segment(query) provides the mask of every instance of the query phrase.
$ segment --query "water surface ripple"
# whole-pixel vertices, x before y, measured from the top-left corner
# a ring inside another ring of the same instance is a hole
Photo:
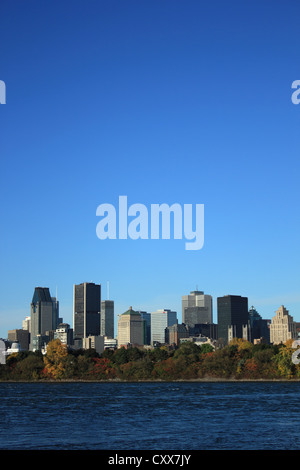
[[[300,448],[299,422],[300,418],[300,383],[243,382],[239,383],[179,383],[0,383],[0,414],[1,418],[0,439],[0,449],[43,450],[96,450],[100,449],[125,450],[228,450],[295,450]]]

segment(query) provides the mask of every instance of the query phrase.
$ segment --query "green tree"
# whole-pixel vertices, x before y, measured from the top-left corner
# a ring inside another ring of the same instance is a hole
[[[134,348],[129,348],[127,351],[127,358],[128,362],[133,361],[137,361],[143,359],[145,355],[145,353],[141,348],[133,347]]]
[[[106,358],[110,360],[113,360],[114,352],[114,350],[110,349],[105,349],[100,356],[102,358]]]
[[[167,359],[169,357],[169,353],[166,348],[162,347],[158,347],[160,348],[155,348],[151,350],[150,349],[149,355],[152,361],[156,363],[157,362]]]
[[[130,362],[120,365],[118,373],[118,377],[124,380],[148,380],[152,378],[153,363],[148,360],[139,360]]]
[[[63,377],[66,379],[72,379],[76,377],[77,377],[78,373],[77,366],[78,361],[78,357],[72,354],[68,353],[64,360],[64,372]]]
[[[290,342],[288,343],[280,346],[278,354],[275,355],[273,359],[274,363],[277,367],[278,373],[281,376],[289,379],[293,377],[295,373],[296,368],[294,363],[292,361],[292,355],[294,351],[295,350],[291,348],[291,344]]]
[[[94,359],[83,354],[81,354],[77,357],[76,366],[76,374],[78,378],[88,378],[90,377],[90,373],[93,369],[94,365],[93,360]]]
[[[201,344],[200,350],[201,354],[211,353],[214,352],[214,348],[211,344],[207,343],[206,343],[202,345]]]
[[[34,353],[30,353],[30,354],[22,356],[25,357],[17,363],[14,370],[14,376],[21,380],[37,380],[41,378],[41,373],[44,368],[44,361],[40,355]]]
[[[185,341],[180,344],[179,348],[175,351],[174,356],[174,358],[177,358],[181,356],[189,356],[194,360],[199,360],[199,359],[201,352],[201,347],[200,347],[193,342],[189,341]]]
[[[128,353],[126,348],[122,346],[122,347],[115,350],[114,354],[111,358],[111,359],[114,363],[118,365],[127,363],[128,361]]]
[[[237,369],[238,363],[240,359],[237,355],[237,347],[233,345],[228,345],[223,348],[215,351],[216,352],[210,352],[202,355],[200,363],[199,376],[208,376],[224,378],[229,378],[235,376]]]

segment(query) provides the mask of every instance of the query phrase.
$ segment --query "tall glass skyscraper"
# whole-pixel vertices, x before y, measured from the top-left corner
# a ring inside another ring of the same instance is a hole
[[[177,319],[177,313],[173,311],[166,309],[162,309],[151,313],[151,344],[159,343],[162,344],[166,343],[166,331],[167,327],[177,324],[178,320]]]
[[[144,335],[145,333],[145,339],[144,344],[146,345],[150,345],[151,343],[151,314],[144,311],[139,311],[143,320],[145,320],[145,330]]]
[[[74,339],[83,339],[89,336],[100,336],[100,323],[101,301],[101,285],[90,283],[82,283],[78,285],[74,285],[73,296],[74,294],[73,303],[73,319]]]
[[[104,300],[102,301],[101,302],[101,334],[102,336],[106,336],[110,338],[114,338],[114,301],[110,300]]]

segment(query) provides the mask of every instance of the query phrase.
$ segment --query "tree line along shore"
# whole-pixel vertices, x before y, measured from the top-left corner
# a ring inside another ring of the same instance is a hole
[[[70,350],[58,340],[51,341],[48,345],[46,355],[39,352],[26,351],[10,354],[6,359],[6,363],[0,365],[0,381],[35,381],[39,382],[48,381],[156,381],[223,380],[300,380],[300,364],[293,363],[292,356],[295,351],[292,347],[292,339],[281,345],[263,344],[254,345],[246,340],[234,339],[227,346],[214,350],[210,344],[197,345],[191,342],[182,343],[178,348],[171,350],[163,346],[159,348],[149,349],[134,347],[128,349],[123,347],[115,350],[106,350],[100,355],[94,349],[86,350]]]

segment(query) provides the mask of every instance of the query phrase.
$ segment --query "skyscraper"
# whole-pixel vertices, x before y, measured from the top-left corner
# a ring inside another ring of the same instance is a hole
[[[270,342],[270,337],[269,320],[264,319],[263,320],[261,316],[254,307],[255,306],[251,306],[249,310],[249,318],[251,329],[251,340],[253,341],[259,339],[263,340],[268,343]]]
[[[33,296],[31,304],[30,339],[30,349],[38,349],[37,344],[40,344],[37,338],[45,335],[49,332],[55,330],[58,324],[59,320],[59,303],[56,298],[52,298],[50,294],[49,288],[40,287],[36,287]]]
[[[167,343],[166,332],[167,327],[177,324],[177,313],[173,311],[166,309],[162,309],[151,313],[151,344],[159,343],[162,344]]]
[[[130,306],[129,310],[118,316],[117,335],[118,347],[130,345],[134,345],[136,346],[140,345],[144,345],[145,333],[145,320],[143,320],[140,313],[134,310]]]
[[[296,324],[290,314],[289,316],[289,312],[283,305],[276,311],[276,315],[272,318],[272,322],[270,326],[270,342],[274,344],[278,344],[283,343],[290,339],[297,339]]]
[[[243,338],[243,326],[248,324],[248,298],[235,295],[226,295],[226,296],[217,298],[218,320],[218,338],[224,342],[225,345],[228,341],[228,333],[230,327],[230,332],[231,336],[239,338]]]
[[[191,327],[193,327],[197,324],[212,323],[213,317],[212,295],[205,295],[203,291],[193,291],[188,295],[182,296],[182,323],[183,323]]]
[[[150,345],[151,343],[151,314],[147,312],[143,311],[139,311],[140,314],[142,319],[145,320],[145,339],[144,344],[146,345]]]
[[[110,300],[105,300],[101,301],[101,335],[104,336],[111,338],[114,338],[114,301]]]
[[[83,339],[90,335],[95,336],[100,335],[100,323],[101,301],[101,285],[92,283],[82,283],[74,286],[73,295],[74,295],[73,302],[73,319],[74,339]]]

